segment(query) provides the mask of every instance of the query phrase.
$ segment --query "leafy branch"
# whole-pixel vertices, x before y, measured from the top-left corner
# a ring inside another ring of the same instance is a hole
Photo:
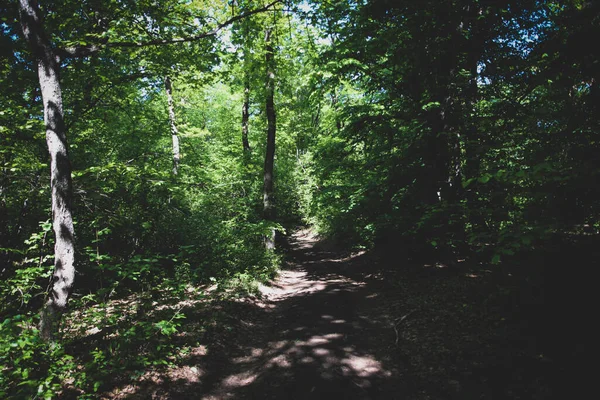
[[[284,0],[276,0],[263,7],[246,12],[235,16],[219,24],[212,30],[195,35],[177,38],[147,40],[130,42],[113,42],[107,41],[104,43],[92,44],[81,46],[68,47],[56,50],[57,55],[62,58],[77,57],[86,57],[99,52],[107,48],[137,48],[151,46],[160,46],[181,43],[185,43],[197,41],[206,38],[214,36],[224,28],[240,20],[248,17],[252,15],[267,11]]]

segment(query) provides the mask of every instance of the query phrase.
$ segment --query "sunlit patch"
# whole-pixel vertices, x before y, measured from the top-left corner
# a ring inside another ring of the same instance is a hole
[[[184,366],[180,368],[178,368],[169,374],[177,379],[181,379],[181,378],[185,379],[188,383],[199,383],[200,379],[205,373],[194,366]]]
[[[282,354],[272,359],[268,364],[269,365],[275,365],[282,368],[288,368],[292,367],[292,364],[286,355]]]
[[[257,348],[255,348],[251,350],[251,355],[254,357],[260,357],[263,353],[263,349]]]
[[[280,341],[271,343],[269,347],[274,350],[279,350],[283,348],[287,345],[287,341],[284,340]]]
[[[231,359],[232,364],[245,364],[252,361],[255,358],[251,356],[244,356],[242,357],[236,357]]]
[[[390,371],[384,371],[382,367],[380,362],[371,357],[365,356],[350,355],[349,357],[342,360],[340,364],[347,366],[353,370],[355,375],[364,378],[369,377],[380,374],[390,376]]]
[[[204,345],[200,345],[194,348],[193,348],[190,354],[192,356],[204,356],[206,355],[208,351],[206,346]]]
[[[325,290],[331,282],[324,282],[309,280],[306,278],[307,273],[302,271],[283,270],[278,277],[278,284],[269,286],[264,285],[260,285],[259,289],[262,295],[272,301],[280,301],[303,294],[309,294],[320,291]]]
[[[308,340],[307,345],[312,346],[316,346],[326,344],[330,341],[329,340],[323,337],[313,337]]]
[[[257,379],[257,374],[252,372],[241,372],[243,373],[231,375],[224,379],[222,382],[223,387],[228,388],[237,388],[246,386],[251,384]]]
[[[312,352],[314,355],[322,357],[327,355],[331,353],[330,352],[328,349],[320,348],[316,348],[312,350]]]
[[[337,333],[331,333],[323,336],[324,337],[327,339],[331,340],[334,339],[339,339],[343,337],[343,334]]]
[[[314,358],[310,357],[311,356],[307,356],[302,358],[298,361],[302,364],[306,364],[313,363],[315,361]]]
[[[333,316],[329,315],[322,315],[321,317],[322,319],[326,319],[329,320],[334,318]]]

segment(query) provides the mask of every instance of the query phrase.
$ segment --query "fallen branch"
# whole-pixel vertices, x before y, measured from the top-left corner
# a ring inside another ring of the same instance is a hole
[[[392,326],[395,332],[396,336],[395,344],[396,346],[398,345],[399,337],[398,326],[414,313],[417,311],[415,309],[407,314],[401,317],[394,320],[395,322]]]

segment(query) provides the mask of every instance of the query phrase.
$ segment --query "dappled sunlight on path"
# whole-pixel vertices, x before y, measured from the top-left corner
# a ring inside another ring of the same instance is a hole
[[[363,264],[353,269],[350,264],[360,261],[361,253],[346,253],[324,249],[310,230],[300,230],[291,237],[287,265],[272,283],[260,286],[261,298],[250,302],[246,299],[229,300],[212,308],[219,312],[225,311],[236,320],[231,322],[232,329],[200,349],[196,348],[174,366],[161,371],[146,372],[136,384],[115,389],[109,398],[194,398],[210,400],[215,399],[299,399],[342,398],[346,399],[399,398],[404,384],[390,362],[390,357],[381,357],[394,343],[393,333],[388,322],[372,311],[378,300],[378,292],[364,278],[366,274],[356,272],[367,269]],[[188,311],[188,320],[207,318],[206,311]]]
[[[172,339],[187,350],[167,367],[150,368],[121,386],[115,385],[105,398],[152,399],[406,399],[421,400],[472,398],[493,399],[547,399],[558,372],[551,359],[522,339],[524,325],[519,315],[512,322],[514,291],[512,277],[499,271],[493,274],[486,269],[434,268],[432,264],[402,264],[398,258],[344,251],[319,241],[308,231],[299,231],[291,237],[287,254],[287,264],[276,279],[260,288],[261,298],[231,296],[209,300],[176,299],[165,312],[179,309],[178,302],[185,302],[185,325]],[[507,364],[518,368],[506,369]]]
[[[326,397],[367,399],[378,397],[385,381],[392,377],[392,372],[374,355],[369,352],[369,332],[377,329],[368,317],[358,312],[357,303],[365,298],[365,282],[354,280],[337,271],[340,267],[339,263],[350,258],[316,248],[317,239],[308,231],[299,231],[292,238],[289,265],[271,285],[260,288],[272,311],[267,341],[263,343],[251,340],[246,347],[242,349],[243,355],[230,361],[238,367],[235,373],[226,375],[204,399],[238,398],[322,398]]]

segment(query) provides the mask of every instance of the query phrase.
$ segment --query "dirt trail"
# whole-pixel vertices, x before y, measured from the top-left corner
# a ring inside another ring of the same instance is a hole
[[[421,400],[446,399],[549,399],[564,371],[547,354],[543,342],[536,342],[535,325],[525,325],[539,312],[529,286],[520,287],[511,274],[466,266],[450,268],[440,264],[410,264],[397,258],[346,252],[324,245],[307,231],[298,231],[290,239],[286,266],[272,284],[261,288],[262,298],[212,301],[198,308],[186,309],[186,321],[190,322],[179,337],[183,344],[202,343],[170,368],[145,372],[143,379],[115,389],[107,398],[166,399],[403,399]],[[214,328],[204,333],[197,333],[194,322],[207,325],[212,318]]]
[[[246,398],[267,399],[301,399],[342,398],[347,399],[396,398],[394,369],[376,354],[386,345],[393,345],[394,335],[393,328],[384,321],[374,320],[369,314],[371,302],[377,295],[362,278],[361,274],[353,275],[351,264],[361,254],[342,254],[322,249],[309,231],[300,231],[292,236],[288,265],[271,286],[262,287],[267,312],[254,322],[254,328],[246,331],[244,337],[238,338],[238,356],[231,359],[229,365],[223,365],[230,370],[202,394],[200,398],[211,399]]]

